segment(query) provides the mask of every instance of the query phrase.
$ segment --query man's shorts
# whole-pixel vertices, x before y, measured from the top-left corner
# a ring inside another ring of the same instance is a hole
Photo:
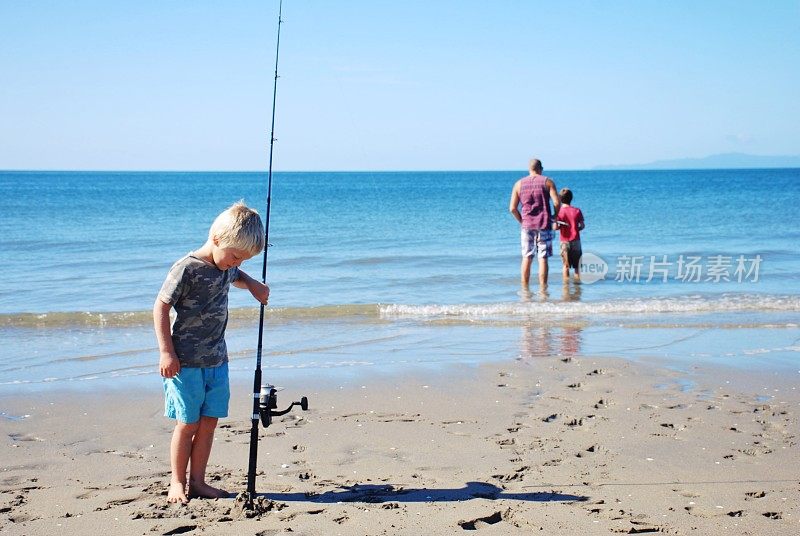
[[[523,228],[521,232],[521,244],[522,248],[521,252],[523,257],[528,257],[547,258],[552,256],[552,250],[553,230],[535,230]]]
[[[189,424],[199,421],[201,416],[220,418],[227,417],[230,395],[228,371],[228,362],[215,367],[206,368],[190,367],[182,367],[177,375],[172,378],[163,378],[165,398],[165,416]]]
[[[582,253],[582,251],[580,239],[572,241],[562,241],[560,247],[561,255],[563,263],[573,269],[579,272],[580,270],[580,260]]]

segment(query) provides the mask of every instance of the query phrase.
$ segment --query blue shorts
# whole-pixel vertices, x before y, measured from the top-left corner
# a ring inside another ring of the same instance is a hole
[[[189,424],[199,421],[201,416],[220,418],[227,417],[230,394],[228,368],[227,362],[215,367],[207,368],[189,367],[181,368],[179,373],[172,378],[163,378],[165,398],[165,416]]]
[[[528,257],[547,258],[552,256],[552,251],[553,231],[545,229],[541,230],[523,229],[521,231],[521,252],[523,257]]]

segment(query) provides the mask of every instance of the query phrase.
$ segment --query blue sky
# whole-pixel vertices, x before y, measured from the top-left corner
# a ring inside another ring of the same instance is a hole
[[[778,155],[800,155],[800,1],[496,1],[284,0],[276,128],[275,170],[475,170],[524,168],[529,157],[538,155],[549,169],[576,169],[732,152]],[[202,1],[38,1],[0,0],[0,169],[260,170],[267,165],[278,0]]]

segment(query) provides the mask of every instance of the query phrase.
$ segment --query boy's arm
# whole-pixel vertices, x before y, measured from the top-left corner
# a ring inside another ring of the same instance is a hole
[[[251,277],[240,269],[238,277],[232,284],[238,288],[246,289],[250,291],[250,292],[256,300],[265,305],[268,303],[270,291],[269,287],[263,283]]]
[[[165,378],[173,378],[180,370],[180,363],[175,352],[171,334],[169,313],[172,305],[164,302],[159,298],[157,298],[154,305],[153,312],[155,331],[160,353],[159,368],[161,375]]]
[[[585,224],[583,215],[581,211],[579,210],[578,212],[577,227],[579,231],[584,229],[585,228]]]
[[[518,208],[519,204],[519,192],[520,182],[518,181],[512,189],[512,192],[509,204],[509,212],[514,216],[518,223],[522,224],[522,218]]]

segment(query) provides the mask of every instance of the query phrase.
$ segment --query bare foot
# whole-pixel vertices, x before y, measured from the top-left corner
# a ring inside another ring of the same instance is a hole
[[[190,482],[189,487],[189,495],[193,497],[212,498],[225,498],[230,496],[228,492],[211,486],[204,482]]]
[[[172,481],[168,493],[168,503],[176,503],[187,504],[189,500],[185,492],[185,484],[177,481]]]

